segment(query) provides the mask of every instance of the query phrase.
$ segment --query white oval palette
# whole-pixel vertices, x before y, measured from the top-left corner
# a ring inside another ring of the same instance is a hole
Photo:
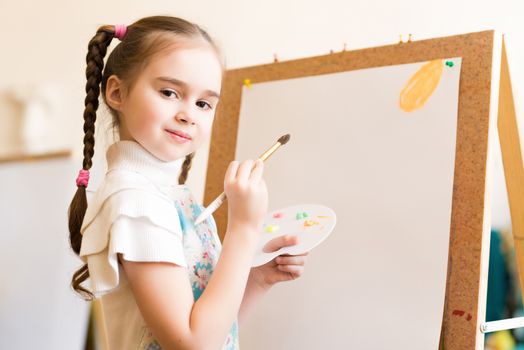
[[[252,265],[254,267],[262,265],[283,254],[296,255],[306,253],[315,247],[328,237],[334,228],[336,223],[336,215],[334,211],[326,206],[314,204],[301,204],[287,207],[269,212],[264,218],[264,222],[261,229],[260,240]],[[263,251],[264,246],[271,240],[283,235],[297,235],[299,241],[297,245],[282,248],[276,252],[267,253]]]

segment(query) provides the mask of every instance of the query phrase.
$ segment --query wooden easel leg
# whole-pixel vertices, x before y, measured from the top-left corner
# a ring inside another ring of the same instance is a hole
[[[511,217],[516,259],[519,276],[521,291],[524,291],[524,180],[523,151],[520,139],[518,123],[515,108],[507,58],[504,40],[502,46],[502,53],[499,98],[498,115],[498,129],[507,191]]]
[[[106,330],[105,320],[101,303],[100,299],[96,299],[91,302],[89,313],[88,333],[84,350],[108,350],[109,348]]]

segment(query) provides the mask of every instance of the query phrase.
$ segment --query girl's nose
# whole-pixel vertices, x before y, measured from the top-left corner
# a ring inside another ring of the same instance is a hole
[[[195,123],[195,122],[193,118],[189,116],[189,114],[183,111],[180,111],[176,114],[175,119],[179,122],[185,124],[189,124],[194,125]]]

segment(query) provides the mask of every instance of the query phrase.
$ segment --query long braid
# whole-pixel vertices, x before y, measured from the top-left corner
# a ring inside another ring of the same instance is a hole
[[[84,145],[83,154],[83,170],[89,170],[92,165],[92,158],[94,154],[95,139],[94,139],[96,116],[96,112],[99,105],[100,85],[103,75],[104,59],[109,45],[114,36],[114,26],[104,26],[99,28],[97,32],[88,45],[88,52],[86,56],[86,64],[87,62],[86,75],[87,79],[83,129],[85,134],[83,140]],[[86,188],[84,185],[78,185],[77,190],[69,208],[69,222],[70,240],[71,246],[74,252],[79,255],[81,246],[82,238],[80,231],[87,207]],[[89,300],[93,299],[94,295],[80,284],[89,277],[89,271],[86,263],[80,269],[75,272],[72,278],[71,284],[74,290],[83,295]]]
[[[192,164],[192,160],[194,157],[195,153],[194,152],[188,155],[187,155],[183,163],[181,172],[178,180],[179,184],[185,184],[185,183],[187,179],[188,173],[190,169]]]

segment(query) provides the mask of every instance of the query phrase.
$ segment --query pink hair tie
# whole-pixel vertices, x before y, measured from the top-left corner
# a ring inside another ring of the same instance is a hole
[[[82,186],[87,187],[89,179],[89,171],[87,170],[81,169],[77,178],[76,181],[77,186]]]
[[[118,38],[119,40],[123,40],[124,36],[125,37],[127,30],[127,29],[126,25],[118,24],[119,25],[115,25],[114,33],[114,37]]]

